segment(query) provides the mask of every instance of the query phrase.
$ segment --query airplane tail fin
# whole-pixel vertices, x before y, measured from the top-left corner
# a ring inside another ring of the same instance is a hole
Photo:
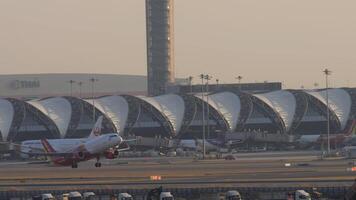
[[[101,131],[102,127],[103,116],[100,116],[97,120],[89,136],[89,138],[91,138],[96,137],[101,135]]]
[[[41,142],[43,146],[46,153],[54,153],[56,152],[54,148],[52,147],[48,141],[49,140],[43,139],[41,139]]]

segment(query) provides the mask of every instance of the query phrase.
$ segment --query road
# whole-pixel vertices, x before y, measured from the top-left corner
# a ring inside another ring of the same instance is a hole
[[[291,185],[316,186],[351,185],[356,177],[356,172],[346,170],[351,167],[350,160],[340,159],[318,160],[317,155],[306,153],[279,153],[275,154],[261,153],[256,153],[252,154],[239,154],[237,160],[196,160],[189,158],[150,158],[120,159],[112,161],[104,160],[102,168],[94,168],[94,161],[80,163],[78,169],[73,169],[69,167],[61,167],[49,166],[46,164],[27,164],[23,162],[15,163],[0,163],[0,190],[6,190],[10,188],[20,188],[24,189],[29,188],[44,187],[55,188],[62,187],[97,186],[144,187],[148,185],[168,185],[176,187],[199,187],[205,185],[253,186],[274,186],[278,187]],[[161,176],[162,180],[158,181],[154,181],[150,180],[150,176]],[[285,166],[286,163],[291,163],[289,167]]]

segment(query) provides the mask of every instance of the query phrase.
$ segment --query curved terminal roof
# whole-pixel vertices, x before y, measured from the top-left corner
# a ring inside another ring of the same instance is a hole
[[[65,137],[71,118],[72,108],[70,102],[66,99],[62,97],[52,97],[54,98],[49,98],[41,100],[37,100],[29,101],[27,102],[32,105],[36,108],[40,110],[43,114],[47,115],[56,125],[59,131],[62,138]]]
[[[328,89],[329,109],[333,112],[334,112],[337,117],[341,125],[341,128],[344,129],[348,120],[351,109],[351,103],[352,105],[351,97],[348,92],[342,89]],[[324,91],[305,91],[310,95],[311,95],[317,99],[321,102],[326,106],[327,105],[326,98],[326,90],[322,90]]]
[[[8,101],[4,99],[0,99],[0,131],[2,135],[2,139],[5,141],[6,141],[10,130],[14,115],[14,109],[11,103],[11,102]]]
[[[232,131],[236,128],[241,109],[241,102],[239,97],[235,94],[231,92],[222,92],[218,93],[207,96],[209,100],[209,105],[211,106],[219,112],[224,117],[227,122],[229,126],[230,131]],[[204,101],[207,102],[207,100],[205,97]],[[201,99],[201,95],[199,95],[200,97]]]
[[[123,97],[119,96],[105,96],[107,97],[102,97],[94,100],[95,106],[96,108],[106,115],[106,117],[110,119],[114,125],[117,131],[121,136],[123,133],[127,119],[129,111],[129,107],[127,102]],[[93,100],[87,99],[89,100],[85,100],[92,105],[93,104]]]
[[[165,115],[169,121],[171,123],[176,134],[179,133],[180,129],[182,125],[185,109],[185,104],[183,98],[178,95],[174,94],[168,94],[164,95],[152,97],[138,96],[136,97],[139,98],[143,100],[151,105]]]
[[[294,96],[291,92],[282,90],[278,91],[276,91],[267,93],[259,94],[252,95],[258,98],[265,103],[275,111],[281,118],[282,119],[286,129],[288,131],[292,124],[294,119],[294,117],[296,110],[296,100]]]

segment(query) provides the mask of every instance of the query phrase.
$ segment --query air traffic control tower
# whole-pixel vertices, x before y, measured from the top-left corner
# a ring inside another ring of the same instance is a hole
[[[175,79],[174,70],[174,32],[173,21],[174,15],[173,10],[174,4],[174,0],[146,0],[146,17],[147,63],[148,91],[148,95],[153,96],[166,93],[169,87],[174,84]]]

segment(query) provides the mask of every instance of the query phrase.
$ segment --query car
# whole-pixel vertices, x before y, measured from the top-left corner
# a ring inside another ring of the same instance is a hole
[[[230,154],[226,156],[223,158],[226,160],[236,160],[236,157],[233,155]]]

